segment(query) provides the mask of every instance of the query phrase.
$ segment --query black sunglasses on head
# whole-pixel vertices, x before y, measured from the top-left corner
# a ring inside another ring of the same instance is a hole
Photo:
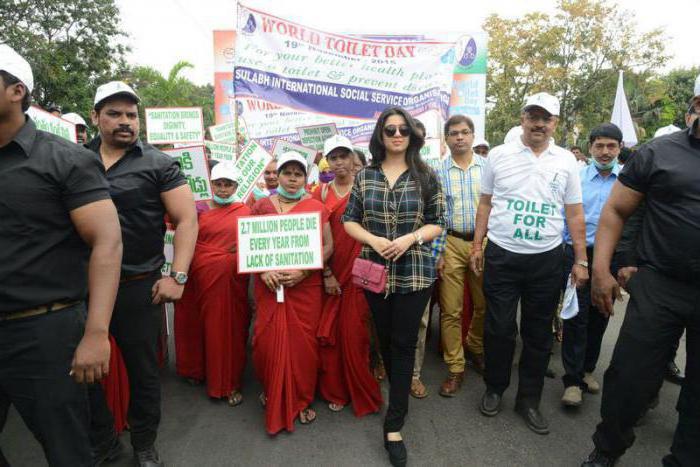
[[[383,128],[383,132],[386,137],[395,137],[397,130],[401,137],[408,137],[411,133],[410,127],[406,125],[402,125],[398,126],[394,125],[388,125]]]

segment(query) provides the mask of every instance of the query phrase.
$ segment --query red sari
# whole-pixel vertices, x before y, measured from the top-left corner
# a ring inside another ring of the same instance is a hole
[[[242,375],[246,361],[246,346],[250,321],[250,314],[247,297],[248,275],[236,274],[237,255],[231,251],[236,245],[236,229],[238,216],[250,215],[250,209],[242,203],[234,203],[228,206],[209,210],[199,215],[199,233],[186,287],[182,297],[175,305],[175,330],[176,370],[179,375],[198,380],[206,380],[207,394],[213,398],[226,398],[235,390],[240,390]]]
[[[329,402],[344,406],[351,402],[354,414],[358,417],[379,411],[382,401],[380,387],[370,370],[369,354],[370,346],[367,322],[369,318],[369,308],[362,289],[352,283],[352,268],[354,260],[359,256],[361,245],[346,233],[341,221],[349,198],[349,193],[340,199],[331,185],[327,188],[325,204],[330,213],[330,224],[333,238],[334,250],[330,267],[342,290],[341,296],[324,294],[324,303],[323,312],[317,335],[319,339],[321,364],[319,386],[322,397]],[[314,198],[322,201],[323,186],[313,193]]]
[[[284,303],[277,303],[276,293],[270,291],[256,273],[255,282],[256,317],[253,338],[253,360],[257,376],[262,384],[266,400],[266,429],[269,434],[275,434],[282,430],[294,431],[294,422],[300,412],[309,406],[314,399],[318,372],[318,346],[316,334],[322,310],[322,271],[314,271],[311,275],[293,287],[284,289]],[[312,199],[304,199],[297,204],[287,213],[321,212],[322,226],[328,222],[328,214],[322,204]],[[253,209],[254,215],[279,214],[269,198],[263,198],[256,203]]]

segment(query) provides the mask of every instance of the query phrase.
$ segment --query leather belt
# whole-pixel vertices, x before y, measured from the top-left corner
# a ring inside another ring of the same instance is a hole
[[[473,241],[474,237],[474,233],[473,232],[464,234],[453,230],[448,230],[447,233],[448,235],[461,239],[465,241]]]
[[[138,280],[147,278],[153,274],[153,271],[149,272],[143,273],[127,276],[124,276],[120,278],[120,283],[123,283]]]
[[[41,315],[67,308],[80,303],[80,301],[73,301],[69,302],[56,302],[45,305],[38,306],[33,308],[9,313],[4,315],[0,315],[0,322],[13,320]]]

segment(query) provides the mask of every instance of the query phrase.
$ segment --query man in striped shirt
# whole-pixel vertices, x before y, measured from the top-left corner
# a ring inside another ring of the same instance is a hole
[[[462,316],[464,305],[465,282],[468,282],[473,305],[473,315],[467,338],[467,355],[479,374],[483,368],[483,323],[485,307],[481,278],[473,273],[469,267],[478,201],[480,195],[481,175],[487,160],[473,153],[474,125],[469,117],[462,115],[454,115],[447,120],[444,127],[447,146],[451,153],[437,171],[447,202],[446,228],[441,236],[436,239],[433,246],[435,255],[438,259],[437,268],[441,280],[439,294],[441,312],[441,334],[444,360],[448,367],[448,375],[440,389],[440,396],[453,397],[462,385],[465,368],[465,355],[462,338]]]

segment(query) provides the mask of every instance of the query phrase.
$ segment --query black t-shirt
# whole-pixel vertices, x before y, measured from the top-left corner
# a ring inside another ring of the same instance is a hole
[[[30,118],[10,143],[0,149],[0,280],[0,314],[23,310],[46,304],[84,299],[87,294],[87,263],[89,248],[78,235],[69,215],[70,211],[90,203],[110,198],[102,166],[92,153],[80,146],[38,129]]]
[[[129,276],[158,270],[164,263],[164,236],[166,229],[164,218],[166,211],[161,199],[161,193],[171,190],[187,183],[186,179],[180,171],[175,159],[160,151],[151,145],[139,141],[128,149],[123,157],[105,172],[110,186],[110,193],[118,211],[122,232],[123,249],[122,276]],[[99,155],[101,141],[99,136],[89,143],[88,147]]]
[[[685,282],[700,283],[700,140],[692,136],[692,128],[655,139],[644,145],[626,164],[618,180],[631,189],[645,194],[646,208],[638,250],[640,265],[649,265],[662,273]]]

